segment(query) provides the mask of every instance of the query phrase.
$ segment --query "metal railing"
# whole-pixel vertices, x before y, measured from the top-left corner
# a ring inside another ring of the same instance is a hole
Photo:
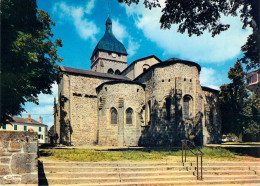
[[[196,156],[197,165],[196,169],[197,173],[197,180],[202,180],[203,178],[203,165],[202,167],[203,161],[203,154],[198,148],[199,153],[197,153],[193,152],[189,145],[192,145],[194,148],[195,146],[191,141],[187,140],[181,140],[182,143],[182,162],[186,162],[187,150],[189,150],[192,154]],[[201,163],[200,170],[201,168],[200,176],[199,173],[199,155],[200,157]],[[185,150],[185,156],[183,156],[184,148]],[[184,158],[186,159],[183,160],[183,158]]]

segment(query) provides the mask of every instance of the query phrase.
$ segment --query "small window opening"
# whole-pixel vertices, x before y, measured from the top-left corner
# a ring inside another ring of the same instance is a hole
[[[166,119],[168,119],[169,120],[171,116],[171,98],[169,97],[165,99],[166,101]]]
[[[120,74],[120,70],[117,69],[115,72],[116,75],[119,75]]]
[[[190,79],[190,82],[192,82],[192,79]]]
[[[161,81],[164,82],[164,80]]]
[[[111,111],[111,124],[117,124],[117,110],[114,108],[112,108]]]
[[[186,78],[184,78],[184,81],[186,81]]]
[[[132,120],[133,110],[132,108],[128,108],[126,111],[126,124],[132,124]]]
[[[110,70],[109,68],[107,73],[111,74],[115,74],[114,73],[113,69],[110,68]]]
[[[185,97],[184,95],[183,102],[183,115],[184,119],[189,119],[192,114],[191,112],[192,110],[192,97],[187,95]]]
[[[170,80],[169,78],[168,82],[172,81]]]

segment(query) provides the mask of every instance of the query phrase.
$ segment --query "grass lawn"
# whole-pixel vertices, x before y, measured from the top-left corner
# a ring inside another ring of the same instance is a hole
[[[132,149],[116,149],[112,150],[106,149],[108,150],[92,149],[75,149],[69,148],[67,149],[40,149],[40,157],[45,157],[49,159],[55,160],[72,161],[93,162],[104,161],[147,161],[152,160],[152,161],[156,160],[171,159],[177,157],[181,161],[182,152],[180,149],[166,148],[154,148]],[[210,148],[204,147],[200,149],[204,154],[203,158],[210,159],[214,159],[227,160],[236,159],[235,154],[225,149],[221,148]],[[187,151],[187,156],[192,156],[191,152]],[[194,150],[195,152],[199,151]]]

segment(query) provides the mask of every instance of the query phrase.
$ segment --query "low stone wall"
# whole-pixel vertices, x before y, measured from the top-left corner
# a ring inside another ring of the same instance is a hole
[[[33,132],[13,131],[0,131],[0,185],[3,184],[38,184],[38,158],[37,154],[38,150],[38,146],[37,133]]]

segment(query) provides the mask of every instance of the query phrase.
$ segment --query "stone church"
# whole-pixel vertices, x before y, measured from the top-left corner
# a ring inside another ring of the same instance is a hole
[[[91,71],[60,66],[62,76],[58,86],[58,100],[54,102],[54,129],[57,135],[57,143],[68,145],[135,146],[169,146],[180,145],[182,139],[194,138],[196,145],[204,145],[210,143],[217,143],[220,139],[221,122],[218,101],[218,95],[219,91],[206,87],[201,86],[199,78],[201,68],[200,65],[194,62],[172,58],[162,61],[154,55],[135,60],[127,67],[127,51],[123,44],[117,40],[112,31],[112,22],[109,17],[106,22],[106,29],[104,35],[96,46],[91,57]]]

